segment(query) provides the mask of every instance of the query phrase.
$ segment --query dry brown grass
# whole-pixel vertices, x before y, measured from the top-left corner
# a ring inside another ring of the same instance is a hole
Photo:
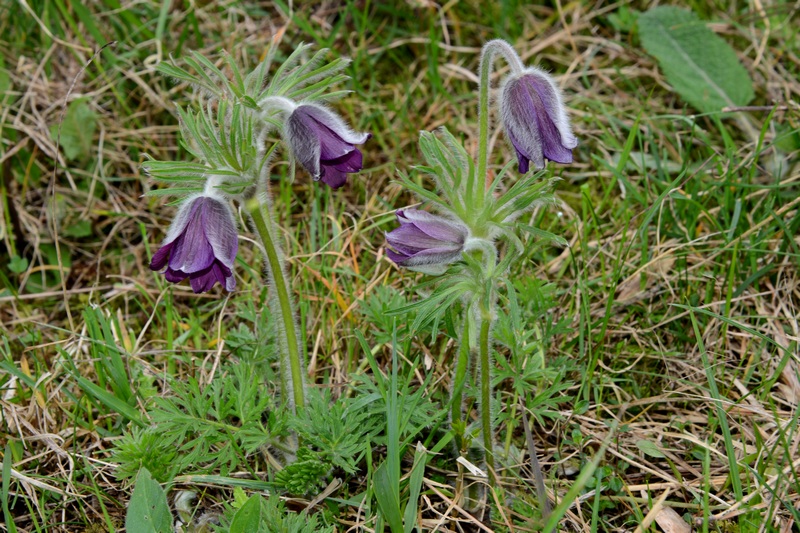
[[[795,45],[798,6],[786,3],[696,7],[735,48],[755,83],[757,108],[716,124],[710,117],[696,117],[674,93],[632,31],[615,29],[610,18],[645,5],[628,2],[518,7],[511,19],[498,23],[479,2],[400,4],[396,7],[320,2],[296,7],[298,16],[338,53],[354,57],[354,95],[341,102],[340,110],[375,135],[364,154],[369,167],[346,192],[322,195],[305,177],[276,187],[293,201],[282,212],[297,298],[304,303],[310,376],[339,395],[363,364],[353,331],[371,328],[360,308],[382,286],[410,288],[414,276],[396,271],[384,257],[381,231],[389,228],[392,209],[414,201],[394,182],[395,170],[418,164],[417,132],[445,124],[475,151],[474,71],[481,43],[504,26],[525,59],[551,68],[565,88],[581,143],[573,167],[559,169],[561,208],[534,216],[538,224],[568,238],[569,249],[538,249],[514,276],[548,279],[557,286],[551,311],[534,319],[548,334],[545,349],[547,364],[567,361],[569,387],[557,395],[575,397],[533,428],[551,500],[559,502],[603,442],[611,443],[601,464],[603,491],[587,487],[567,511],[560,527],[573,531],[687,531],[691,529],[716,531],[797,531],[800,506],[798,407],[800,399],[798,244],[798,112],[800,61]],[[86,379],[98,379],[84,309],[95,307],[117,322],[110,333],[130,364],[142,368],[160,394],[170,392],[163,373],[209,383],[232,354],[225,341],[247,305],[264,302],[255,253],[243,242],[239,292],[196,297],[184,286],[167,287],[147,269],[149,251],[163,235],[170,213],[161,200],[141,197],[151,187],[139,169],[145,153],[160,160],[179,156],[173,104],[191,99],[191,92],[154,74],[154,65],[182,45],[184,54],[202,36],[200,51],[215,59],[223,47],[242,64],[253,64],[277,32],[285,45],[316,39],[267,3],[242,5],[192,4],[198,27],[179,5],[170,9],[161,41],[143,36],[158,20],[159,6],[144,1],[110,9],[111,2],[87,4],[98,31],[120,43],[79,75],[97,45],[73,5],[65,8],[75,26],[46,3],[21,2],[2,7],[0,52],[11,84],[0,100],[1,245],[0,353],[3,357],[0,439],[9,481],[9,510],[18,531],[97,531],[122,525],[131,487],[117,479],[109,453],[122,430],[120,417],[90,400],[77,385],[67,355]],[[459,475],[453,463],[430,465],[424,482],[420,526],[427,531],[535,531],[530,509],[536,503],[525,466],[502,471],[502,487],[488,491],[496,512],[486,524],[461,507],[450,483]],[[51,133],[72,83],[69,103],[82,98],[99,117],[90,155],[81,162],[60,157],[51,183],[57,145]],[[448,389],[455,342],[443,338],[415,343],[425,362],[417,371],[419,383],[431,372],[430,395],[435,398]],[[198,491],[197,514],[220,511],[230,491],[185,479],[174,487]],[[340,504],[340,531],[368,531],[374,525],[364,508]],[[618,184],[614,173],[623,144],[641,113],[632,160],[623,172],[629,185]],[[174,337],[188,333],[174,354],[167,349],[163,310],[167,300],[174,309]],[[355,475],[334,497],[360,493],[370,481]],[[738,502],[731,483],[730,460],[737,460],[744,493]],[[730,220],[737,199],[741,205],[738,226],[730,235],[716,228]],[[90,221],[91,235],[70,238],[62,233],[82,221]],[[142,23],[139,34],[120,30],[125,11]],[[640,167],[641,154],[663,157],[662,167]],[[29,261],[21,273],[6,268],[11,255]],[[764,133],[761,152],[741,121]],[[720,398],[711,393],[704,356],[709,360]],[[524,451],[521,425],[516,423],[512,441]],[[699,324],[705,355],[693,331],[692,312]],[[559,330],[547,326],[548,318],[566,321]],[[717,408],[724,409],[728,430],[721,428]],[[765,127],[764,121],[773,105],[780,106]],[[266,460],[252,466],[263,477]],[[737,457],[726,456],[726,437]],[[296,511],[309,502],[292,499]],[[378,352],[385,363],[390,346]]]

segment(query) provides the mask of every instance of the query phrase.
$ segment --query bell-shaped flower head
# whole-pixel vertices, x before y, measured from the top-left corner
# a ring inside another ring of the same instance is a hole
[[[167,281],[177,284],[188,277],[193,291],[199,293],[208,291],[218,282],[229,291],[235,288],[236,282],[232,271],[238,247],[236,223],[230,206],[224,199],[212,196],[200,195],[188,199],[181,205],[164,241],[159,249],[153,256],[150,266],[151,270],[158,271],[165,267],[164,275]]]
[[[345,184],[347,174],[358,172],[362,169],[362,154],[356,146],[365,143],[371,134],[353,132],[340,117],[323,107],[313,104],[301,104],[294,109],[287,121],[286,133],[294,156],[315,180],[320,180],[335,189]]]
[[[501,89],[500,102],[501,119],[508,139],[516,151],[519,165],[519,172],[524,173],[528,171],[530,161],[538,169],[544,168],[546,159],[559,163],[569,163],[573,161],[572,149],[577,146],[577,140],[572,133],[568,117],[562,101],[560,90],[551,76],[538,68],[529,68],[508,77]]]
[[[393,248],[387,250],[387,256],[398,265],[415,268],[436,265],[441,266],[454,262],[460,258],[469,234],[468,228],[462,224],[440,216],[434,215],[424,211],[409,209],[396,211],[396,216],[400,226],[385,235],[387,243]]]

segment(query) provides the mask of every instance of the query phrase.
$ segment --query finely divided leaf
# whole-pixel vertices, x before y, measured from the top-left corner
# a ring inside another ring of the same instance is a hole
[[[639,33],[642,44],[646,51],[657,59],[668,81],[686,102],[704,113],[719,112],[725,107],[747,105],[754,96],[751,80],[748,73],[739,61],[733,49],[721,38],[714,33],[693,12],[672,6],[662,6],[650,10],[639,17]]]

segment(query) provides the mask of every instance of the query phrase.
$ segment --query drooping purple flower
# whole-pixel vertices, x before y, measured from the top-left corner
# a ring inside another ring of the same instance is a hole
[[[311,104],[304,104],[297,106],[287,120],[288,140],[295,157],[315,180],[320,180],[335,189],[345,184],[347,174],[359,172],[363,165],[361,152],[355,145],[363,144],[371,135],[367,133],[357,133],[352,131],[341,118],[325,108]]]
[[[387,249],[387,254],[390,259],[399,265],[407,267],[415,267],[429,265],[445,265],[459,259],[469,234],[468,228],[462,224],[440,216],[434,215],[424,211],[409,209],[396,211],[396,216],[400,226],[385,235],[387,242],[393,249]]]
[[[238,247],[236,223],[229,204],[222,199],[210,196],[201,195],[189,199],[181,205],[164,241],[159,249],[153,256],[150,266],[151,270],[158,271],[165,267],[164,275],[166,280],[173,283],[178,283],[188,277],[193,291],[199,293],[208,291],[218,282],[230,292],[235,288],[236,283],[233,273],[233,266]]]
[[[537,68],[530,68],[509,78],[501,90],[500,106],[501,116],[507,137],[516,151],[519,164],[519,172],[527,173],[531,160],[537,169],[544,168],[545,158],[558,163],[569,163],[573,161],[572,149],[577,146],[577,140],[572,133],[568,117],[561,98],[560,90],[550,75]]]

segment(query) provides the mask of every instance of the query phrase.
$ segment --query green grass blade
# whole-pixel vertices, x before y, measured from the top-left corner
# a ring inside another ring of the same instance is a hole
[[[416,524],[416,519],[418,507],[418,501],[424,476],[425,466],[428,460],[428,454],[422,443],[418,443],[416,449],[408,487],[409,491],[409,498],[405,510],[403,519],[404,523],[404,533],[412,533]]]
[[[8,529],[9,533],[16,533],[17,529],[13,517],[10,512],[8,504],[10,500],[10,484],[12,464],[11,444],[7,442],[4,451],[2,465],[2,491],[0,495],[2,499],[2,506],[5,524]]]
[[[718,389],[714,372],[715,366],[711,365],[694,311],[690,311],[690,315],[698,347],[706,373],[709,389],[711,396],[714,401],[718,420],[723,435],[730,473],[730,477],[734,493],[738,502],[743,499],[743,492],[741,479],[739,473],[739,466],[736,457],[736,448],[734,447],[730,430],[727,419],[727,413],[723,407],[722,398]]]

